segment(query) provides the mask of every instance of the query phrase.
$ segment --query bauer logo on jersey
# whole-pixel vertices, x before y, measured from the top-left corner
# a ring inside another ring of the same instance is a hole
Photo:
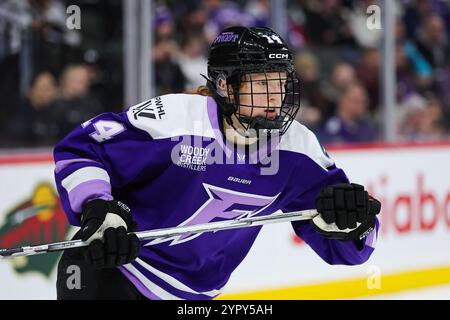
[[[167,117],[161,97],[158,97],[151,100],[142,103],[134,107],[132,111],[134,119],[138,121],[138,118],[147,118],[155,120],[163,120],[167,119]]]

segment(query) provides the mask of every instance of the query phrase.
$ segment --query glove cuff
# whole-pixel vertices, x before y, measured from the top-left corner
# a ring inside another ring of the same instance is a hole
[[[320,215],[310,221],[315,231],[323,235],[329,239],[334,239],[342,241],[365,241],[365,238],[375,229],[376,219],[377,218],[373,217],[368,222],[364,223],[357,223],[357,227],[352,229],[348,228],[343,230],[339,229],[335,223],[328,224],[324,221]]]
[[[136,227],[136,222],[133,220],[130,208],[123,203],[116,200],[112,200],[108,201],[100,199],[96,199],[86,203],[83,207],[83,210],[81,219],[82,223],[82,227],[86,225],[87,222],[93,219],[103,221],[108,213],[118,214],[125,222],[127,226],[127,231],[134,231]]]

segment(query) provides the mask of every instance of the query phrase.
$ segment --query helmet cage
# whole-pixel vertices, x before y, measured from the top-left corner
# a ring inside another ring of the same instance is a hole
[[[280,137],[286,132],[294,120],[300,108],[300,84],[295,72],[292,68],[288,68],[284,65],[258,65],[256,66],[248,66],[239,70],[235,70],[230,76],[226,78],[227,84],[228,97],[222,97],[222,103],[225,102],[228,106],[222,109],[229,110],[223,114],[230,118],[234,114],[245,134],[252,136],[251,128],[255,130],[257,135],[261,129],[272,134],[275,130]],[[244,107],[250,111],[250,115],[242,113]],[[262,113],[255,111],[262,109],[266,111],[265,115],[259,115]],[[272,104],[271,99],[282,103],[278,105]],[[264,84],[258,86],[258,90],[256,90],[256,82],[261,82]],[[259,79],[255,79],[255,74],[263,75]],[[258,97],[263,97],[259,100],[260,105],[254,100]],[[268,116],[276,111],[276,117]],[[244,92],[242,90],[243,87],[249,88]],[[250,101],[244,104],[242,100]],[[275,91],[270,87],[276,87]],[[276,95],[280,95],[279,99]],[[262,101],[266,102],[261,104]],[[228,122],[232,125],[231,121]]]

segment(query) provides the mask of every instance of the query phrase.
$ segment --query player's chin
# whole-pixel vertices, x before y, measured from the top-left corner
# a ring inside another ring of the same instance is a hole
[[[274,120],[280,115],[275,111],[269,111],[267,112],[266,112],[264,116],[269,120]]]

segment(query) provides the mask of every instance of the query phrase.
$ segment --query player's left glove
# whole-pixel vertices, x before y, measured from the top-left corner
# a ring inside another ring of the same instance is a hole
[[[351,184],[340,184],[329,186],[321,190],[316,199],[316,207],[319,214],[311,222],[316,230],[327,238],[345,241],[352,240],[363,240],[375,227],[376,215],[380,212],[381,204],[378,200],[368,195],[363,186],[358,184],[353,183]]]

